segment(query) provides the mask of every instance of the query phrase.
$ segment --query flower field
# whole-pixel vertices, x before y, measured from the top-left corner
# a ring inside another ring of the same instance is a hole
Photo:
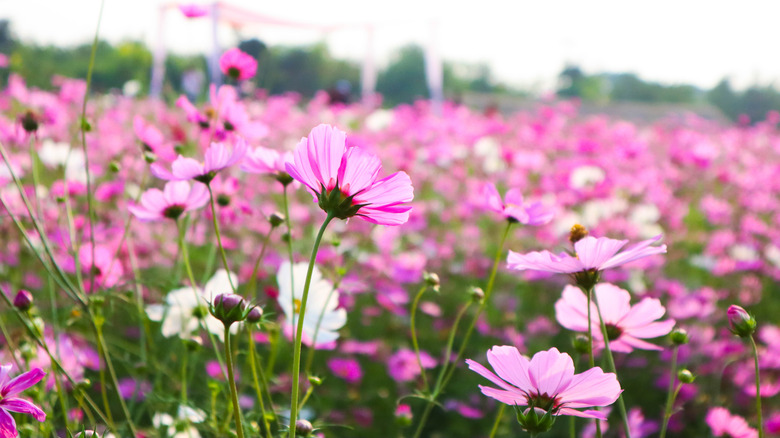
[[[511,114],[486,114],[449,103],[438,109],[423,101],[386,110],[359,105],[329,105],[326,93],[304,103],[296,95],[246,96],[230,86],[213,87],[205,103],[179,98],[174,104],[110,94],[85,96],[86,82],[56,77],[57,92],[33,90],[13,74],[0,95],[0,201],[0,267],[2,347],[0,353],[0,437],[60,437],[95,434],[118,437],[560,437],[780,437],[780,287],[780,148],[779,113],[753,125],[724,125],[691,115],[640,124],[601,116],[579,116],[574,102],[540,102],[534,111]]]

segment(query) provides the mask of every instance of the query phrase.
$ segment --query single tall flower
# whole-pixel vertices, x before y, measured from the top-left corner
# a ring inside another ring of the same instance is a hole
[[[12,379],[8,378],[13,365],[9,365],[0,366],[0,437],[5,438],[13,438],[18,436],[15,420],[9,412],[14,412],[26,414],[31,416],[40,422],[45,421],[46,415],[40,408],[29,401],[24,399],[18,398],[17,395],[39,382],[46,374],[41,368],[35,368]]]
[[[504,203],[501,198],[496,187],[493,183],[486,183],[483,188],[483,195],[488,209],[504,215],[508,220],[527,225],[538,226],[543,225],[551,221],[553,217],[553,213],[545,208],[541,202],[525,203],[523,196],[519,189],[514,188],[507,191],[505,198],[506,202]]]
[[[140,205],[130,205],[127,209],[140,220],[144,222],[171,219],[175,220],[183,213],[203,207],[209,202],[209,194],[207,188],[201,184],[196,184],[192,186],[187,181],[169,181],[162,191],[156,188],[149,189],[141,195]]]
[[[645,298],[632,308],[630,301],[631,296],[629,292],[610,283],[600,283],[595,286],[594,292],[600,305],[609,336],[610,348],[614,351],[629,353],[635,348],[649,350],[662,350],[663,348],[642,340],[667,335],[675,325],[675,320],[656,321],[665,314],[665,309],[657,298]],[[569,285],[564,289],[562,297],[555,304],[556,318],[561,325],[569,330],[587,333],[588,328],[587,311],[587,297],[579,288]],[[594,347],[603,348],[604,344],[601,330],[593,330]],[[591,302],[591,326],[597,328],[600,324],[595,304]]]
[[[223,54],[220,58],[219,63],[222,73],[236,80],[243,80],[250,79],[255,76],[257,69],[257,61],[250,55],[237,48],[232,48],[223,53]]]
[[[607,406],[615,402],[622,391],[614,373],[604,373],[598,366],[576,375],[572,359],[568,354],[559,352],[556,348],[536,353],[530,360],[520,354],[516,347],[510,346],[494,346],[487,354],[487,359],[498,375],[490,371],[482,365],[470,359],[466,361],[470,369],[498,385],[501,389],[479,385],[482,393],[503,403],[515,406],[526,406],[533,409],[540,409],[553,416],[568,415],[587,418],[606,419],[605,413],[594,410],[579,411],[576,409],[594,406]]]
[[[198,162],[196,159],[180,156],[172,163],[170,172],[158,163],[153,163],[150,168],[152,174],[158,178],[166,180],[177,181],[188,180],[192,179],[205,184],[209,184],[216,176],[218,172],[235,164],[243,158],[247,149],[247,144],[242,138],[238,138],[232,151],[223,143],[212,143],[205,153],[204,162]]]
[[[318,268],[314,265],[309,293],[308,301],[305,311],[302,335],[302,341],[307,345],[321,346],[336,341],[339,336],[338,330],[346,324],[346,309],[338,308],[339,294],[332,284],[323,278]],[[277,273],[277,281],[279,288],[278,302],[286,317],[285,327],[291,334],[297,325],[300,314],[301,301],[308,267],[308,263],[296,263],[292,268],[293,282],[295,290],[291,287],[290,262],[283,262]]]
[[[369,222],[385,225],[401,225],[408,220],[411,207],[406,204],[413,200],[413,188],[409,176],[404,172],[397,172],[385,178],[377,179],[381,171],[381,164],[379,158],[358,147],[346,148],[346,133],[331,126],[323,124],[314,128],[307,138],[303,138],[296,147],[293,163],[286,163],[287,172],[295,179],[304,184],[317,199],[320,207],[334,217],[345,219],[354,216],[358,216]]]

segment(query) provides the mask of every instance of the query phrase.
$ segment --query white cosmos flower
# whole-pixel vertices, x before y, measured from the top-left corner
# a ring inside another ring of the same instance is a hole
[[[318,268],[314,265],[304,318],[302,339],[304,343],[310,346],[314,343],[320,345],[333,342],[339,338],[338,330],[345,325],[347,317],[345,309],[341,308],[337,309],[339,294],[332,284],[323,278]],[[286,324],[292,333],[297,327],[300,304],[302,297],[308,266],[306,262],[298,263],[292,266],[293,279],[295,290],[293,291],[290,282],[290,262],[285,262],[280,266],[277,276],[277,282],[279,286],[278,302],[286,317]]]
[[[162,334],[166,337],[177,335],[181,337],[187,337],[200,327],[200,322],[197,315],[205,315],[203,322],[206,329],[217,336],[223,335],[224,327],[222,323],[208,312],[208,305],[214,297],[221,293],[227,293],[232,292],[230,281],[237,285],[237,276],[221,268],[202,288],[195,289],[191,287],[185,287],[171,291],[165,298],[165,304],[153,304],[146,307],[146,312],[151,321],[162,321]],[[239,324],[232,324],[230,333],[236,333],[239,328]]]
[[[179,430],[177,423],[185,424],[184,421],[188,423],[200,423],[206,420],[206,414],[202,410],[180,405],[177,414],[177,418],[174,418],[170,415],[166,413],[156,413],[152,419],[154,425],[157,429],[164,427],[167,429],[167,436],[173,438],[200,438],[200,435],[196,428],[190,425],[185,430]]]

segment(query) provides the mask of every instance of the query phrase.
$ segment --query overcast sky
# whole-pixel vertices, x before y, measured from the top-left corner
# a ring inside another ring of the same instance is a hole
[[[379,64],[384,65],[395,49],[412,42],[423,44],[431,38],[431,21],[437,21],[436,41],[445,60],[488,63],[498,79],[511,85],[541,89],[551,86],[566,62],[578,64],[587,72],[635,72],[645,79],[667,83],[691,83],[708,89],[724,77],[730,77],[735,85],[780,83],[780,55],[777,21],[780,16],[780,1],[766,0],[719,1],[681,0],[630,1],[622,0],[481,0],[476,1],[398,0],[383,2],[366,0],[272,1],[233,0],[228,3],[268,16],[303,24],[342,25],[340,29],[328,32],[262,24],[247,26],[237,31],[223,24],[218,31],[222,47],[234,46],[241,38],[257,37],[270,45],[304,44],[325,41],[335,56],[358,60],[366,53],[366,39],[361,24],[376,24],[375,51]],[[16,35],[26,41],[67,45],[90,41],[94,33],[99,7],[99,0],[0,0],[0,18],[9,18]],[[114,42],[128,39],[141,40],[152,46],[157,42],[159,9],[162,5],[172,3],[156,0],[106,0],[100,36]],[[211,50],[211,28],[207,19],[187,20],[174,8],[166,14],[165,39],[168,50],[183,53],[207,52]]]

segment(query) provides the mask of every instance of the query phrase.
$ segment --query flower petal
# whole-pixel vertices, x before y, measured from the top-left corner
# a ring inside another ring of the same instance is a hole
[[[44,411],[32,403],[26,400],[18,398],[6,398],[0,401],[0,407],[6,410],[30,415],[38,421],[41,422],[45,421],[46,415]]]
[[[11,380],[6,384],[5,384],[0,392],[0,396],[4,399],[8,398],[20,393],[39,382],[46,374],[43,370],[39,368],[34,369],[22,374]]]

